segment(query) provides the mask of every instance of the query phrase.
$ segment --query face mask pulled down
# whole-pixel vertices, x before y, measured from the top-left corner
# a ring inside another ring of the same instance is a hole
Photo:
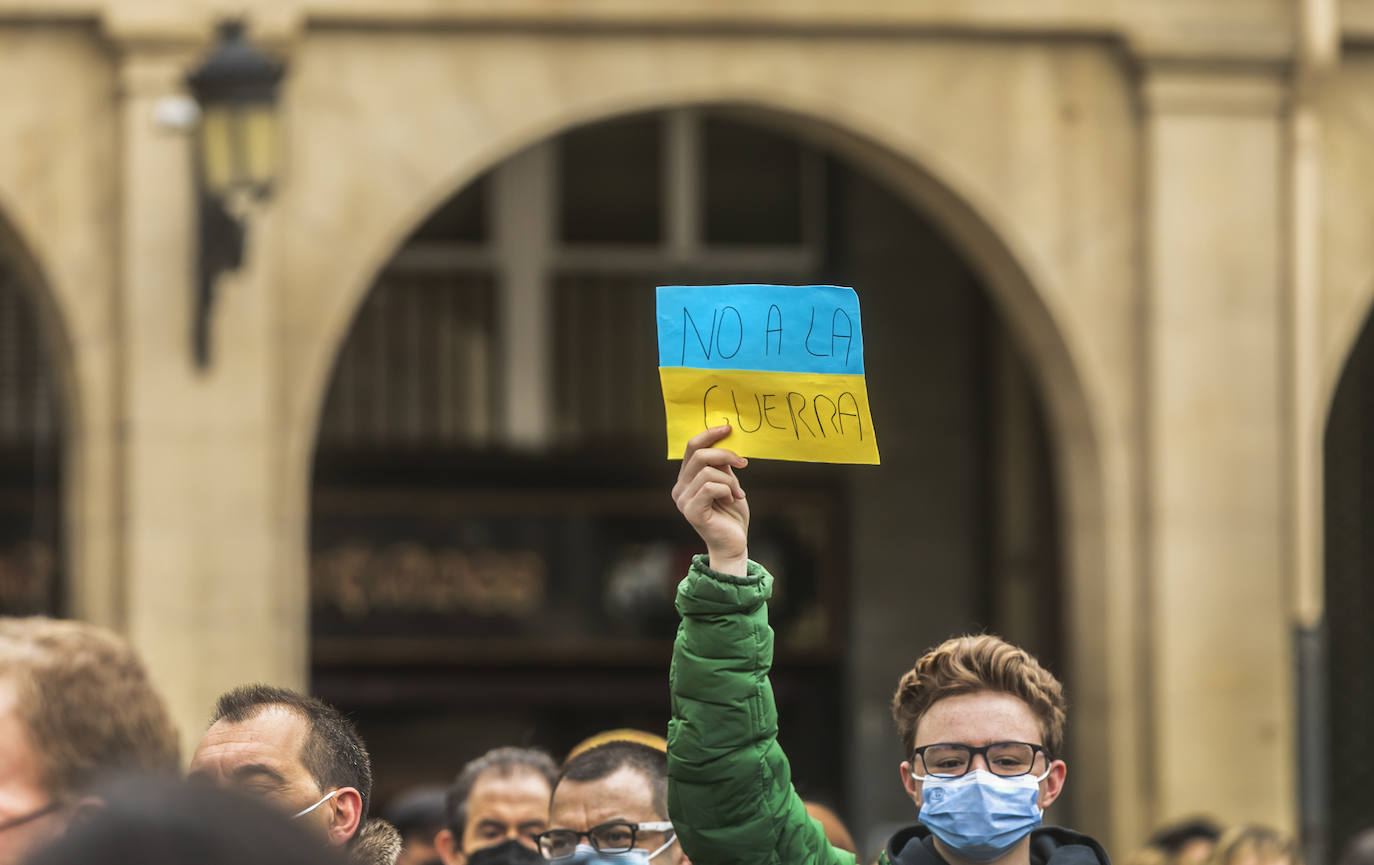
[[[552,861],[560,865],[650,865],[651,861],[673,844],[676,839],[671,839],[656,850],[651,852],[639,849],[634,849],[622,852],[611,853],[599,851],[588,845],[579,844],[572,856]]]
[[[1038,805],[1039,783],[1048,775],[1003,777],[978,769],[956,778],[912,775],[915,780],[922,782],[922,805],[918,818],[940,841],[966,859],[978,862],[990,862],[1005,854],[1041,823],[1043,812]]]

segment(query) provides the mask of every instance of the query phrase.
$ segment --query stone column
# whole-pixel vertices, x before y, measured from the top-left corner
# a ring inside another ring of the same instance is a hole
[[[206,47],[204,42],[170,42],[163,33],[158,40],[120,36],[121,167],[119,308],[122,354],[119,372],[123,425],[123,615],[126,632],[145,656],[182,729],[185,747],[192,747],[205,726],[216,695],[232,685],[257,680],[302,687],[305,679],[305,629],[300,586],[285,586],[278,574],[278,409],[275,397],[274,295],[265,263],[271,237],[268,212],[250,214],[244,268],[220,282],[213,311],[210,366],[200,370],[194,363],[190,338],[197,230],[192,165],[193,134],[159,126],[154,117],[159,100],[184,93],[181,81]]]
[[[1210,813],[1225,821],[1258,821],[1291,830],[1295,824],[1291,657],[1285,572],[1283,477],[1285,395],[1282,346],[1284,289],[1284,87],[1277,74],[1179,64],[1149,67],[1145,83],[1145,160],[1147,343],[1149,633],[1154,823],[1194,813]]]

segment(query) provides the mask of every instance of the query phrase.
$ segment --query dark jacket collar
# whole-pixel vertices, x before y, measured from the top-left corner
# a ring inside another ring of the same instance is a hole
[[[1030,855],[1031,865],[1111,865],[1104,849],[1091,837],[1071,830],[1053,826],[1041,826],[1031,832]],[[947,865],[936,849],[933,836],[927,828],[918,823],[896,833],[889,841],[882,860],[895,865]]]

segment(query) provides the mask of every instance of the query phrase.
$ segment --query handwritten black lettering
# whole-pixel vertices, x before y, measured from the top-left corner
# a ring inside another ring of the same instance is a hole
[[[753,429],[746,428],[743,423],[736,395],[732,389],[731,397],[734,404],[737,424],[735,427],[745,433],[753,433],[758,431],[763,424],[763,412],[760,406],[758,394],[754,394],[758,416],[758,421]]]
[[[770,405],[770,399],[776,396],[776,394],[770,393],[762,395],[762,412],[764,419],[771,428],[785,431],[786,427],[777,425],[772,421],[770,412],[776,407]]]
[[[838,397],[837,413],[840,418],[851,417],[855,419],[857,423],[859,441],[863,441],[863,424],[856,398],[849,392],[843,392]],[[850,404],[853,408],[852,412],[843,411],[843,407],[847,397]],[[841,420],[840,427],[841,434],[843,434],[843,425]]]
[[[711,426],[708,417],[707,402],[712,391],[718,389],[719,385],[711,385],[705,391],[702,402],[703,408],[703,428],[707,428]],[[721,424],[728,424],[728,417],[721,417]]]
[[[716,345],[719,356],[727,359],[735,357],[739,352],[742,346],[744,331],[742,318],[738,310],[732,306],[726,306],[722,311],[720,317],[720,324],[716,334]],[[736,344],[732,352],[726,353],[721,343],[721,339],[724,330],[726,314],[733,313],[737,323],[738,336]]]
[[[795,438],[799,438],[799,428],[798,423],[800,419],[800,425],[808,430],[809,435],[814,438],[816,434],[807,422],[804,414],[798,415],[798,408],[805,412],[806,404],[806,397],[798,392],[789,392],[786,396],[787,403],[792,423]],[[794,397],[800,402],[794,403]]]
[[[699,329],[687,308],[683,307],[683,338],[681,363],[685,366],[685,355],[687,340],[687,324],[690,322],[702,351],[708,361],[711,357],[711,348],[717,328],[717,318],[719,314],[719,310],[713,310],[713,318],[710,331],[707,339],[703,341]]]
[[[837,307],[832,314],[831,349],[831,356],[835,357],[835,342],[838,338],[846,341],[845,364],[847,366],[852,345],[853,329],[852,321],[845,310]],[[837,320],[842,315],[845,326],[844,332],[837,331]]]
[[[826,437],[825,425],[821,417],[819,406],[822,399],[831,405],[831,422],[837,432],[841,432],[839,426],[834,423],[838,410],[838,408],[833,400],[823,394],[817,394],[812,401],[812,405],[815,416],[823,438]]]
[[[813,356],[820,357],[824,357],[828,355],[813,351],[810,345],[810,338],[814,329],[815,310],[813,306],[811,313],[810,322],[807,335],[804,341],[804,346],[808,352]]]
[[[776,348],[777,352],[780,356],[782,352],[782,319],[781,312],[778,306],[774,304],[769,307],[766,318],[766,324],[764,344],[765,355],[769,354],[769,336],[777,333]],[[776,326],[773,325],[776,318]]]

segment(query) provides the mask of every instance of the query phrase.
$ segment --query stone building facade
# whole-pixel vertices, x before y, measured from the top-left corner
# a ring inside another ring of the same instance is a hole
[[[1349,752],[1322,763],[1321,641],[1327,598],[1322,445],[1334,397],[1374,296],[1374,9],[1370,0],[950,2],[749,2],[321,0],[0,0],[0,241],[31,298],[61,419],[62,612],[114,626],[143,649],[192,742],[219,691],[248,679],[307,686],[312,666],[309,618],[312,473],[331,375],[361,306],[418,225],[470,182],[491,172],[498,203],[536,192],[540,142],[628,114],[725,111],[752,117],[857,169],[920,218],[984,291],[1039,402],[1052,460],[1062,665],[1071,687],[1073,818],[1123,853],[1159,821],[1198,812],[1322,833],[1325,797]],[[937,609],[973,609],[975,589],[941,584],[933,607],[907,572],[924,564],[903,535],[902,491],[868,475],[849,483],[848,633],[841,651],[845,809],[864,834],[904,817],[885,702],[898,672],[941,632]],[[216,21],[242,14],[254,41],[288,63],[279,111],[285,157],[275,195],[252,206],[244,266],[220,279],[212,320],[213,363],[199,370],[187,347],[196,245],[192,133],[157,121],[163,100],[185,94],[185,76],[213,46]],[[511,443],[537,446],[551,437],[550,322],[540,306],[501,299],[508,349],[496,380],[506,394],[492,421]],[[503,285],[540,285],[525,271],[556,251],[505,256],[499,211],[492,246]],[[883,443],[919,475],[921,441],[904,443],[899,420]],[[511,231],[542,223],[526,209]],[[933,561],[957,582],[960,564]]]

